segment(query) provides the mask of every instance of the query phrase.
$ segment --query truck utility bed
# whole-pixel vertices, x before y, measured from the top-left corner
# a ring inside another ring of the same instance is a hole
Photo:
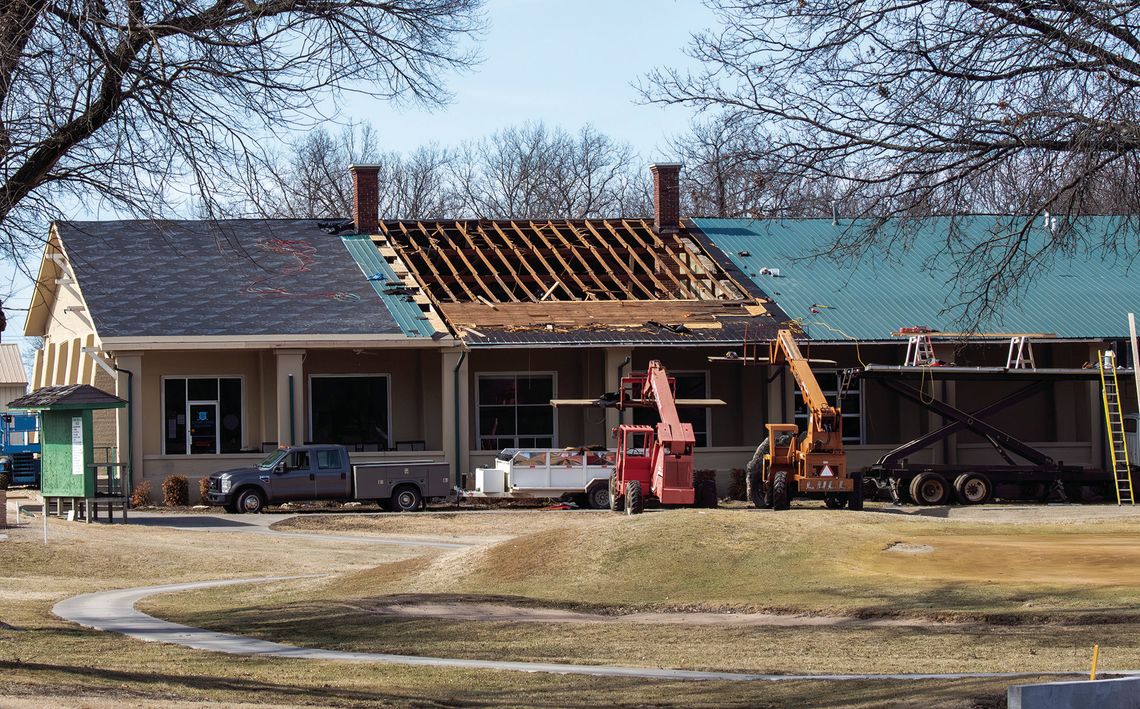
[[[615,464],[616,452],[608,450],[558,449],[506,449],[499,454],[492,468],[476,468],[475,490],[464,492],[468,497],[512,497],[535,498],[556,497],[569,493],[585,493],[592,484],[608,481]]]

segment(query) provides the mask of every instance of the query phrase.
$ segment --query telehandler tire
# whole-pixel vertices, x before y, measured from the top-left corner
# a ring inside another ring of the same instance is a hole
[[[627,515],[631,515],[641,514],[644,509],[644,499],[642,493],[640,481],[631,481],[627,483],[625,499],[625,511]]]
[[[864,501],[865,493],[863,473],[856,473],[851,476],[853,483],[853,490],[848,499],[848,509],[852,511],[862,511],[864,507]]]
[[[621,511],[624,503],[624,499],[617,487],[616,471],[611,473],[610,477],[609,488],[610,497],[609,504],[610,510],[616,512]]]
[[[773,510],[785,510],[789,509],[787,471],[780,471],[773,474],[772,478],[770,499]]]

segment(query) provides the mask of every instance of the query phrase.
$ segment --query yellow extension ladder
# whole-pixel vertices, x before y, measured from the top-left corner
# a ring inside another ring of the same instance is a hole
[[[1118,504],[1135,504],[1128,449],[1122,413],[1120,403],[1115,354],[1111,351],[1098,352],[1098,366],[1102,387],[1102,400],[1104,408],[1115,481]]]

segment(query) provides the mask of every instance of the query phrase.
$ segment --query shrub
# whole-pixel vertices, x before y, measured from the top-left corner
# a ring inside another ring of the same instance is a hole
[[[182,475],[172,475],[165,478],[162,484],[163,500],[163,505],[169,507],[182,507],[188,505],[189,491],[188,479]]]
[[[201,477],[198,482],[200,501],[203,505],[206,503],[209,490],[209,477]]]
[[[150,506],[152,503],[152,492],[150,480],[144,480],[134,486],[131,496],[130,503],[132,507],[139,507]]]

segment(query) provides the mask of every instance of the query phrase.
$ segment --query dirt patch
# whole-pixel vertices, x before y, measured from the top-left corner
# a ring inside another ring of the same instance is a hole
[[[920,627],[935,624],[929,619],[873,618],[868,619],[848,617],[795,614],[683,612],[638,612],[623,614],[592,613],[557,607],[526,605],[512,605],[489,601],[467,600],[434,601],[411,598],[395,599],[387,598],[368,603],[352,604],[355,609],[387,616],[415,619],[438,619],[458,621],[557,623],[602,623],[615,624],[758,627],[762,626],[785,627]]]
[[[913,544],[901,541],[894,541],[887,545],[883,550],[889,552],[905,554],[926,554],[934,551],[934,547],[929,545],[921,544]]]
[[[887,550],[912,556],[904,565],[888,560],[892,555],[881,555],[873,564],[880,570],[900,577],[947,581],[1060,586],[1140,586],[1140,533],[1096,534],[1060,531],[1052,533],[942,535],[918,537],[888,545]],[[922,548],[930,549],[922,552],[909,551]]]

